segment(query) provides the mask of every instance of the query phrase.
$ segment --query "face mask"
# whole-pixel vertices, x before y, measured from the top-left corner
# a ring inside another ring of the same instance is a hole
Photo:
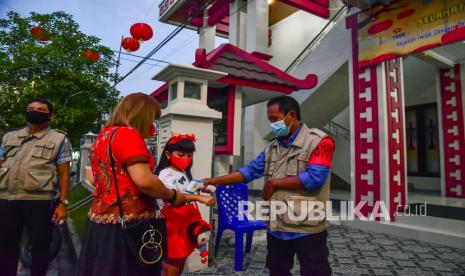
[[[46,123],[50,120],[49,117],[49,115],[51,114],[42,112],[34,111],[29,111],[27,112],[26,113],[26,119],[28,123],[33,124],[41,124]]]
[[[286,126],[284,119],[287,117],[288,113],[282,120],[272,123],[270,123],[270,126],[275,136],[280,137],[284,137],[288,135],[290,130],[290,126]]]
[[[149,133],[150,137],[153,137],[156,133],[156,129],[154,125],[152,124],[150,128]]]
[[[171,159],[170,161],[173,166],[182,171],[183,171],[191,164],[192,160],[192,158],[188,157],[177,157],[176,155],[172,154],[171,155]]]

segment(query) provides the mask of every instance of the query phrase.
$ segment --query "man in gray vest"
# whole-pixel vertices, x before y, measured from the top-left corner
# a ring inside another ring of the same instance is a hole
[[[265,176],[265,185],[262,192],[263,199],[270,201],[270,218],[268,222],[267,247],[268,251],[266,263],[271,275],[282,276],[290,275],[294,264],[294,256],[297,255],[301,268],[301,275],[331,275],[331,268],[328,261],[327,230],[328,225],[324,216],[325,204],[329,199],[329,194],[331,162],[334,149],[334,142],[326,134],[317,129],[310,129],[300,121],[300,108],[296,100],[288,96],[282,96],[270,100],[267,104],[267,116],[276,139],[270,142],[257,158],[244,167],[233,173],[215,178],[206,179],[204,184],[225,185],[250,181]],[[283,206],[287,209],[285,213],[279,212],[272,207],[277,205]],[[317,205],[320,209],[313,209]]]
[[[53,106],[47,100],[33,99],[27,104],[25,117],[28,123],[25,128],[4,134],[0,148],[0,217],[1,221],[0,234],[0,275],[11,276],[16,275],[18,265],[19,245],[24,227],[31,243],[32,264],[31,271],[32,276],[45,275],[48,268],[52,223],[63,224],[67,216],[67,199],[69,188],[69,170],[72,159],[71,146],[65,134],[49,127],[49,122],[54,116]],[[51,202],[58,187],[60,205],[51,213]]]

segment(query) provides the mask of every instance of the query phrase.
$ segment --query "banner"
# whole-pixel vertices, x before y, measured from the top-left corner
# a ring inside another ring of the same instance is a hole
[[[465,0],[401,0],[382,5],[373,6],[369,11],[358,13],[358,34],[359,66],[363,67],[401,56],[423,51],[462,40],[465,40]]]

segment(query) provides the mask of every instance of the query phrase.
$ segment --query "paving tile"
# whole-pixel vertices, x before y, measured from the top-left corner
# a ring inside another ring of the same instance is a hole
[[[334,275],[404,275],[412,276],[419,275],[423,276],[434,275],[465,275],[465,250],[423,242],[355,229],[348,228],[340,225],[330,225],[329,231],[328,246],[330,250],[328,259],[331,265]],[[251,252],[244,255],[244,271],[236,274],[233,269],[234,259],[233,234],[228,237],[230,241],[222,243],[218,257],[214,266],[205,271],[212,275],[269,275],[269,270],[265,268],[266,252],[266,232],[261,231],[254,240]],[[300,269],[297,259],[292,271],[293,275],[300,275]],[[196,273],[186,273],[182,275],[207,275]]]

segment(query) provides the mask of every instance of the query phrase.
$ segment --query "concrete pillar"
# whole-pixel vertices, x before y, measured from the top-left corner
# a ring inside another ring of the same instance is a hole
[[[452,197],[465,198],[465,120],[464,116],[465,110],[465,66],[457,64],[454,67],[446,69],[440,69],[438,73],[439,80],[438,107],[439,107],[438,114],[440,126],[439,137],[440,135],[441,169],[441,191],[443,196]]]
[[[396,211],[401,211],[406,203],[406,165],[404,103],[402,73],[402,63],[400,59],[392,60],[364,68],[358,68],[357,28],[352,28],[352,56],[350,60],[350,87],[351,91],[350,104],[351,138],[351,173],[352,199],[356,205],[360,203],[366,202],[360,213],[368,217],[374,214],[380,214],[384,211],[380,207],[386,206],[390,219],[394,220]]]
[[[407,177],[406,154],[405,121],[405,114],[402,58],[398,58],[384,62],[381,66],[382,75],[379,77],[382,79],[379,100],[380,108],[379,112],[380,124],[380,150],[381,164],[386,169],[381,168],[381,199],[385,201],[387,205],[391,219],[395,219],[395,213],[403,210],[407,200]]]
[[[203,25],[199,30],[199,48],[204,48],[206,51],[208,53],[215,49],[216,27],[217,26],[209,26],[208,23],[208,10],[206,9],[205,8],[203,20]]]
[[[252,1],[247,1],[247,36],[246,51],[250,53],[257,52],[266,54],[268,51],[268,33],[269,15],[268,0],[256,0]]]
[[[258,128],[257,122],[263,122],[262,118],[266,117],[266,105],[260,104],[256,104],[245,108],[244,127],[244,141],[246,141],[244,144],[244,164],[248,164],[251,160],[255,159],[260,152],[263,151],[267,143],[267,141],[262,137]],[[254,190],[261,191],[263,188],[264,180],[265,179],[261,178],[254,181],[248,185],[250,190]]]
[[[247,19],[247,12],[246,14],[247,5],[245,1],[241,0],[237,0],[230,4],[229,28],[229,43],[230,43],[242,49],[246,49],[246,41]]]
[[[89,185],[90,185],[89,181],[85,182],[87,178],[92,177],[91,170],[91,165],[89,161],[89,157],[90,153],[89,151],[93,143],[97,136],[97,135],[91,132],[89,132],[83,136],[83,143],[80,148],[79,172],[79,182]]]
[[[350,67],[351,83],[350,111],[351,131],[351,175],[352,199],[356,205],[363,201],[367,202],[361,210],[362,215],[368,216],[373,211],[374,203],[381,199],[380,155],[379,133],[378,102],[378,85],[377,66],[361,69],[359,69],[354,59]]]

